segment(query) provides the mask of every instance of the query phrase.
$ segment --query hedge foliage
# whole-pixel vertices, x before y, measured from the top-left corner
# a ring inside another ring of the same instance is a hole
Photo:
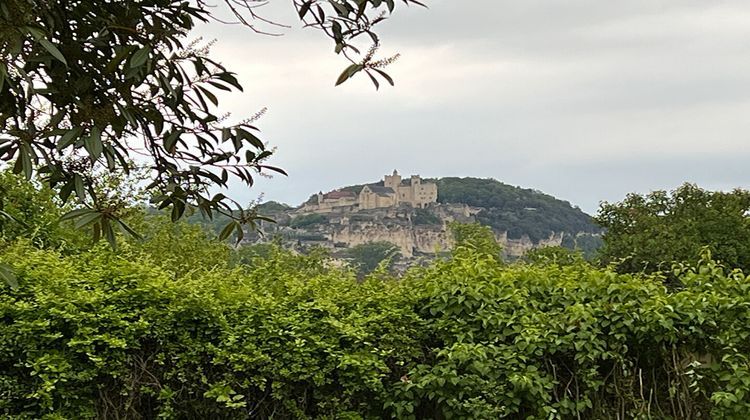
[[[332,267],[321,253],[301,257],[276,248],[248,263],[170,268],[174,260],[160,257],[158,249],[124,243],[116,254],[102,245],[77,255],[65,255],[20,241],[1,245],[0,260],[14,268],[20,286],[0,288],[0,415],[13,418],[323,418],[479,418],[747,418],[750,414],[750,280],[739,271],[727,272],[706,257],[699,267],[678,269],[679,289],[667,289],[660,278],[617,274],[577,262],[567,265],[504,264],[479,248],[461,248],[450,258],[409,272],[397,281],[381,270],[358,282],[352,270]],[[170,239],[158,238],[167,247]]]

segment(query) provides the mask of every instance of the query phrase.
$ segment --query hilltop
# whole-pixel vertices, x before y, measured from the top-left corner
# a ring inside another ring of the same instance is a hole
[[[493,179],[465,178],[441,178],[433,181],[438,185],[438,203],[459,203],[483,209],[477,214],[477,219],[480,223],[490,226],[495,230],[507,232],[509,238],[518,239],[525,235],[535,242],[548,237],[553,233],[564,232],[570,234],[584,233],[589,234],[601,233],[601,228],[596,225],[591,216],[569,203],[537,190],[508,185]]]
[[[343,186],[331,192],[312,195],[306,202],[294,208],[278,203],[260,205],[259,210],[278,221],[275,225],[264,224],[265,237],[280,237],[293,247],[323,246],[336,251],[371,242],[390,242],[398,247],[402,255],[409,257],[432,254],[438,249],[445,249],[451,246],[451,239],[446,227],[447,222],[456,221],[467,223],[478,222],[493,229],[507,256],[516,257],[535,247],[557,245],[590,253],[599,246],[601,230],[589,215],[569,203],[539,191],[508,185],[493,179],[465,178],[445,178],[423,179],[415,175],[403,180],[395,170],[393,175],[386,175],[383,180],[369,184]]]

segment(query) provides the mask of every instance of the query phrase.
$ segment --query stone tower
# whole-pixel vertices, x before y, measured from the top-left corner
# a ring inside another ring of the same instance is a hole
[[[394,168],[393,174],[389,176],[390,175],[384,175],[384,187],[392,188],[394,192],[397,192],[399,187],[401,183],[401,177]]]

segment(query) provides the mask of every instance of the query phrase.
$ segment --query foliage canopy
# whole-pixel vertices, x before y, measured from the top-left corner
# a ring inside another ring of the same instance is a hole
[[[715,192],[704,190],[692,184],[684,184],[672,192],[656,191],[646,195],[630,194],[620,203],[603,203],[596,217],[597,222],[606,229],[601,256],[603,263],[617,263],[618,269],[624,272],[652,272],[669,270],[674,262],[695,262],[703,247],[708,247],[714,257],[728,266],[750,271],[750,192],[742,190],[727,192]]]
[[[491,230],[481,225],[454,225],[457,244],[450,257],[411,270],[397,280],[383,271],[359,280],[352,269],[336,268],[322,251],[300,256],[271,244],[238,251],[184,221],[172,223],[164,215],[133,214],[128,222],[147,233],[142,241],[124,240],[116,251],[103,244],[86,243],[79,248],[58,247],[54,229],[42,243],[25,231],[0,239],[0,267],[8,267],[16,276],[14,286],[0,286],[0,415],[13,418],[452,418],[706,418],[745,419],[750,412],[750,279],[739,270],[728,271],[705,255],[694,268],[682,266],[674,274],[683,286],[677,290],[665,287],[660,276],[619,274],[607,268],[598,269],[557,249],[539,255],[541,264],[503,264]],[[45,193],[35,198],[22,189],[15,194],[44,202]],[[28,220],[45,220],[31,213]]]
[[[211,187],[226,187],[230,179],[238,179],[250,187],[258,171],[284,172],[266,163],[272,152],[258,136],[254,122],[262,112],[231,125],[222,117],[216,92],[242,90],[235,74],[209,57],[207,46],[186,42],[186,37],[196,24],[216,18],[217,10],[204,0],[107,1],[103,0],[5,0],[0,3],[0,162],[6,162],[29,180],[37,170],[65,203],[73,196],[88,207],[72,215],[83,219],[99,234],[112,238],[117,227],[126,229],[116,208],[100,200],[94,187],[96,171],[132,170],[134,155],[149,169],[153,180],[148,188],[160,208],[171,208],[173,221],[179,219],[192,206],[208,217],[220,212],[231,217],[230,231],[259,218],[222,194],[210,194]],[[292,0],[304,25],[316,28],[333,40],[336,52],[352,62],[339,79],[338,84],[359,72],[366,72],[376,84],[383,79],[393,82],[381,69],[392,60],[378,60],[374,56],[379,40],[374,27],[396,8],[394,0]],[[222,0],[238,22],[259,33],[276,26],[258,14],[259,1]],[[355,40],[365,36],[375,47],[361,52],[355,45]],[[405,4],[422,4],[415,0],[401,0]]]
[[[438,187],[438,203],[463,203],[483,209],[476,215],[478,221],[498,231],[506,231],[510,238],[519,238],[525,234],[534,242],[548,238],[553,232],[558,233],[563,232],[574,235],[580,232],[597,233],[601,230],[594,224],[591,217],[568,203],[538,191],[507,185],[493,179],[461,178],[446,177],[436,180]]]
[[[370,242],[357,245],[347,249],[345,253],[353,265],[361,275],[369,274],[374,271],[382,264],[386,264],[385,269],[390,269],[393,264],[401,256],[399,248],[390,242],[380,241],[378,242]]]
[[[205,258],[220,263],[219,254],[199,254],[186,247],[168,255],[169,247],[147,245],[150,240],[180,243],[173,224],[164,221],[171,231],[140,243],[123,243],[117,254],[102,244],[73,257],[36,249],[23,241],[0,248],[0,261],[11,265],[18,275],[18,288],[0,287],[0,414],[23,418],[385,418],[530,418],[715,418],[744,419],[750,412],[750,311],[750,280],[738,271],[728,273],[710,259],[678,274],[685,288],[671,292],[656,278],[618,274],[583,264],[505,265],[474,247],[460,247],[451,258],[410,272],[399,282],[381,274],[358,282],[352,271],[332,268],[318,256],[302,256],[276,249],[246,265],[204,265]],[[195,268],[175,270],[178,257]],[[216,241],[217,251],[229,249]]]

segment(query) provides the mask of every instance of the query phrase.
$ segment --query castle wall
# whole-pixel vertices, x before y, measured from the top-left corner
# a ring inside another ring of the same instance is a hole
[[[360,194],[358,202],[360,209],[366,209],[364,210],[380,208],[389,207],[396,205],[395,197],[391,196],[387,197],[371,192],[364,191]]]
[[[437,201],[437,184],[420,184],[412,186],[413,194],[414,195],[413,202],[416,207],[423,207],[427,204],[432,203]]]
[[[343,208],[352,208],[356,206],[360,209],[367,210],[397,206],[401,203],[405,203],[422,208],[429,204],[437,201],[437,185],[433,183],[422,184],[420,176],[416,175],[410,176],[409,185],[401,185],[402,178],[395,170],[392,175],[384,175],[384,188],[390,188],[393,192],[384,193],[379,189],[380,194],[374,192],[366,186],[357,197],[349,197],[327,198],[323,193],[318,194],[318,204],[304,204],[302,211],[328,213]]]
[[[399,202],[412,204],[414,200],[413,190],[411,186],[400,186],[394,191],[398,191]]]
[[[393,174],[394,175],[385,175],[384,178],[384,186],[392,188],[395,191],[397,191],[401,183],[402,178],[401,177],[395,170]]]

